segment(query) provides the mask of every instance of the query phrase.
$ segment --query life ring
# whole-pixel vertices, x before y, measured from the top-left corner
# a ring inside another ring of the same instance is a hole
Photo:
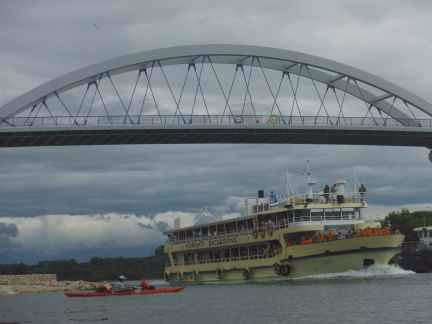
[[[277,263],[276,262],[273,266],[274,272],[278,275],[282,274],[281,273],[281,266]]]
[[[243,279],[245,280],[249,280],[250,278],[250,271],[246,269],[243,271]]]
[[[285,264],[281,266],[280,267],[280,274],[284,276],[288,276],[291,272],[291,266],[289,264]]]

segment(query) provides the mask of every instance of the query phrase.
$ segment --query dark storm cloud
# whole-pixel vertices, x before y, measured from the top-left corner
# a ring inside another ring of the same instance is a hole
[[[432,3],[428,1],[256,1],[137,1],[119,2],[97,1],[0,1],[0,70],[0,105],[43,82],[78,68],[131,52],[183,44],[226,43],[260,45],[292,49],[326,57],[370,71],[402,86],[431,101],[431,55],[430,22],[432,18]],[[0,150],[0,216],[15,217],[41,216],[51,214],[105,214],[113,212],[141,215],[145,214],[150,219],[161,212],[174,210],[198,213],[206,206],[214,213],[238,213],[238,197],[253,195],[257,189],[285,191],[284,175],[288,170],[290,184],[298,193],[304,190],[303,172],[306,159],[310,159],[314,174],[322,184],[331,183],[340,175],[351,181],[355,172],[360,181],[368,185],[371,204],[398,207],[402,204],[430,204],[432,171],[426,157],[427,151],[421,148],[400,148],[293,145],[143,145],[127,146],[45,148],[13,148]],[[31,222],[27,233],[18,232],[24,246],[32,244],[40,246],[39,250],[27,250],[26,258],[60,257],[69,241],[76,255],[88,253],[102,248],[98,241],[81,249],[74,245],[76,241],[60,232],[55,236],[57,225],[45,222],[40,235],[30,236]],[[142,226],[162,231],[167,227],[166,222],[145,223],[141,221]],[[160,242],[161,236],[151,236],[151,240],[139,241],[142,246],[153,246],[151,242]],[[133,224],[137,237],[146,229]],[[140,249],[133,242],[121,251]],[[117,232],[111,221],[107,236]],[[51,234],[57,239],[40,245]],[[94,224],[94,216],[82,220]],[[45,254],[50,245],[55,251]],[[96,233],[99,226],[88,227]],[[106,244],[115,248],[115,241]],[[67,217],[67,222],[76,222]]]
[[[10,223],[6,223],[0,222],[0,254],[2,251],[2,249],[14,247],[15,245],[11,239],[12,238],[17,237],[18,233],[19,232],[17,227],[16,224]]]
[[[278,145],[209,145],[205,146],[183,145],[167,145],[163,146],[126,146],[12,149],[4,150],[0,166],[2,209],[5,216],[22,215],[32,216],[53,213],[129,212],[150,214],[168,210],[199,210],[205,207],[217,207],[223,205],[228,196],[251,196],[258,189],[285,191],[284,175],[288,170],[293,188],[298,192],[305,191],[303,173],[306,159],[310,159],[314,174],[322,184],[334,182],[336,177],[342,176],[351,182],[355,169],[358,179],[368,184],[372,202],[379,204],[395,204],[411,202],[422,203],[430,201],[430,163],[426,160],[426,149],[404,148],[402,152],[391,148],[369,147]]]
[[[10,237],[16,237],[18,234],[18,229],[16,225],[14,224],[9,224],[0,222],[0,235],[2,235]]]

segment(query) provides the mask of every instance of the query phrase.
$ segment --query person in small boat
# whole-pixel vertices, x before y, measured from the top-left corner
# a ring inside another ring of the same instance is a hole
[[[112,284],[108,282],[106,284],[105,282],[103,286],[106,290],[107,291],[111,292],[113,288]]]
[[[142,290],[150,290],[155,289],[155,287],[149,284],[148,280],[144,279],[142,281],[141,279],[140,286]]]
[[[112,290],[112,285],[110,283],[106,282],[103,283],[99,285],[95,288],[95,291],[100,292],[111,292]]]
[[[130,290],[134,289],[134,288],[126,284],[126,282],[124,282],[128,279],[123,275],[120,275],[117,282],[112,284],[112,290],[116,291],[125,290]]]
[[[366,195],[367,190],[366,186],[363,184],[361,184],[358,190],[360,194],[361,202],[364,202],[365,198],[365,193]]]
[[[327,183],[324,187],[323,191],[324,193],[325,202],[328,203],[329,201],[330,192],[330,188],[328,184]]]

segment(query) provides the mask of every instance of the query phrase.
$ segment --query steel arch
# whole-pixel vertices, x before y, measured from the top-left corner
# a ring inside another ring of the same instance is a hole
[[[405,126],[415,127],[420,126],[415,119],[395,107],[385,100],[391,97],[397,98],[417,108],[427,115],[432,117],[432,105],[428,102],[412,93],[400,87],[377,76],[350,66],[320,57],[298,52],[274,48],[243,45],[211,44],[213,45],[194,45],[164,48],[131,54],[119,57],[79,69],[64,75],[41,85],[14,99],[0,108],[0,121],[12,117],[33,105],[43,101],[47,98],[78,86],[96,81],[102,76],[107,74],[112,75],[146,68],[153,62],[163,65],[190,64],[200,57],[212,57],[213,63],[230,64],[254,65],[253,60],[247,60],[252,57],[262,59],[262,67],[269,69],[287,72],[315,80],[350,94],[382,111]],[[348,78],[376,88],[386,94],[378,96],[367,90],[351,84],[347,87],[342,78]]]

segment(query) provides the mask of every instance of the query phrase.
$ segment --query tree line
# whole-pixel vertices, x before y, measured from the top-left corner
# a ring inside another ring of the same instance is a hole
[[[389,213],[383,221],[383,224],[389,224],[394,229],[399,229],[401,233],[405,235],[405,241],[408,242],[417,241],[418,239],[417,235],[413,229],[417,227],[432,226],[432,211],[415,211],[411,212],[407,209],[402,209],[402,210]]]
[[[93,257],[87,262],[79,262],[74,259],[50,261],[42,261],[33,265],[28,265],[23,263],[15,264],[0,264],[0,274],[43,274],[52,273],[56,274],[58,280],[78,280],[93,281],[116,280],[119,275],[124,275],[130,280],[139,280],[144,278],[153,279],[163,278],[164,266],[168,259],[161,246],[160,247],[156,249],[154,256],[144,257],[130,257],[126,258],[122,257],[108,258]]]

